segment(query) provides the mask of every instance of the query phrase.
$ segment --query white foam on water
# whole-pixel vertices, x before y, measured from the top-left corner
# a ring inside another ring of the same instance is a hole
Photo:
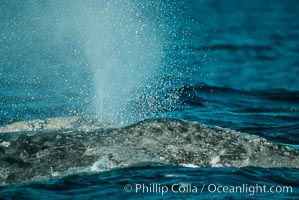
[[[106,156],[105,156],[101,158],[95,162],[94,162],[90,168],[90,171],[94,172],[98,172],[111,169],[113,167],[108,157]]]
[[[179,165],[181,165],[181,166],[189,168],[196,168],[200,166],[188,163],[183,163]]]

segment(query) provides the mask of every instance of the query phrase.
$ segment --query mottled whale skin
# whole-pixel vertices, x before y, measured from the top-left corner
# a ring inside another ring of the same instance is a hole
[[[291,148],[270,142],[263,138],[218,127],[211,128],[197,123],[170,119],[159,119],[143,121],[133,125],[121,128],[101,128],[86,120],[78,118],[54,118],[45,120],[37,120],[29,122],[20,122],[0,128],[0,185],[46,180],[50,178],[63,176],[74,173],[83,172],[95,172],[117,168],[139,165],[143,163],[155,163],[171,165],[179,165],[193,167],[209,166],[220,167],[239,167],[252,166],[269,168],[278,167],[299,168],[299,151]]]

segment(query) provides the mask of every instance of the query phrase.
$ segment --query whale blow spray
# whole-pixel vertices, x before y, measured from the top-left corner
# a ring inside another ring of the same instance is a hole
[[[37,90],[31,91],[31,84],[40,87],[47,86],[47,95],[39,97],[47,104],[47,99],[55,99],[56,104],[52,106],[57,110],[64,106],[67,113],[69,109],[71,114],[96,116],[99,120],[112,123],[117,125],[126,124],[147,118],[160,117],[178,100],[176,93],[168,90],[178,78],[173,75],[177,72],[171,69],[172,65],[167,54],[170,44],[171,36],[175,37],[173,29],[168,26],[168,22],[174,18],[171,14],[173,6],[171,2],[154,0],[150,1],[124,0],[89,0],[63,1],[59,0],[49,1],[40,1],[30,0],[20,4],[7,0],[3,6],[10,7],[17,7],[19,12],[15,20],[11,19],[5,19],[7,23],[5,30],[10,39],[8,47],[19,47],[11,50],[12,60],[21,62],[20,68],[18,62],[13,63],[16,69],[16,73],[20,73],[28,85],[25,92],[35,94]]]
[[[89,68],[93,71],[95,93],[93,97],[93,104],[95,108],[97,117],[103,121],[107,121],[119,124],[124,124],[150,117],[160,116],[168,108],[165,108],[171,104],[177,99],[174,94],[170,95],[166,94],[166,87],[172,84],[163,78],[165,71],[163,68],[165,57],[164,51],[167,41],[165,35],[165,13],[171,6],[156,1],[148,2],[140,2],[128,0],[122,1],[92,1],[82,7],[79,8],[79,12],[85,14],[80,17],[82,32],[80,38],[83,42],[85,56],[87,57]],[[87,12],[84,8],[88,8]]]

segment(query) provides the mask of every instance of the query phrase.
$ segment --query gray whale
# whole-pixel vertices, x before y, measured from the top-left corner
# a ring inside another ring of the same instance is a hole
[[[210,166],[217,167],[239,167],[252,166],[269,168],[278,167],[299,168],[299,151],[291,148],[270,142],[263,138],[224,128],[216,127],[211,128],[197,123],[170,119],[164,119],[146,120],[130,126],[119,128],[106,128],[102,125],[76,117],[74,118],[56,118],[23,122],[19,122],[0,128],[0,184],[2,185],[44,180],[81,172],[94,172],[138,165],[144,163],[154,163],[192,167]]]

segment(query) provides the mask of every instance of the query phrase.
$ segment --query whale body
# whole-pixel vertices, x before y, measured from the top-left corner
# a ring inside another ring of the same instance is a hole
[[[147,120],[125,127],[115,128],[98,124],[93,121],[88,121],[78,117],[72,118],[57,118],[19,122],[0,128],[0,184],[2,185],[44,180],[81,172],[96,172],[145,164],[155,164],[178,165],[189,167],[202,167],[206,166],[221,167],[239,167],[252,166],[269,168],[278,167],[299,168],[299,151],[292,148],[271,142],[261,137],[219,127],[209,127],[197,123],[171,119],[157,119]]]

